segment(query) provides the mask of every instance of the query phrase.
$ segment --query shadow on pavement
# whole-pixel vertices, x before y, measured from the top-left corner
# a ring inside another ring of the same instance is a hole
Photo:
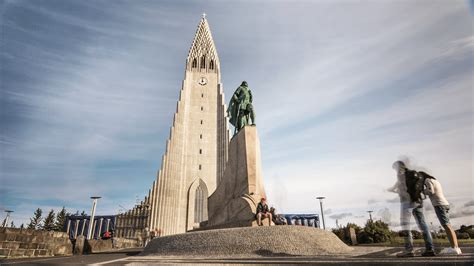
[[[103,254],[101,255],[110,254],[123,254],[127,256],[133,256],[137,255],[141,253],[143,249],[139,248],[141,249],[129,249],[123,250],[111,251],[107,251],[94,253],[88,254],[90,255],[94,255]]]
[[[286,253],[275,253],[269,250],[265,249],[261,249],[254,252],[257,255],[267,257],[296,257],[299,255],[294,255]]]

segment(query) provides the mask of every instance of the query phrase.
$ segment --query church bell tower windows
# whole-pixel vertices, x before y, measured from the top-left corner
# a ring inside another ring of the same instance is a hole
[[[197,61],[195,57],[192,62],[192,68],[196,68],[197,66]]]
[[[213,70],[214,68],[214,62],[215,61],[211,60],[209,65],[209,69]]]
[[[202,56],[201,58],[200,67],[201,69],[205,69],[205,56]]]

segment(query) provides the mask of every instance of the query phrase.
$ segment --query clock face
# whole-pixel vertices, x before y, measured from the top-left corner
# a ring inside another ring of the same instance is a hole
[[[201,77],[198,82],[200,85],[206,85],[207,83],[207,79],[205,77]]]

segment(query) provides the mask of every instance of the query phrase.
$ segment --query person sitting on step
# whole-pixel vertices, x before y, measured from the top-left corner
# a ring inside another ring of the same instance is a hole
[[[271,226],[272,220],[272,215],[269,210],[267,203],[266,205],[266,200],[265,198],[261,198],[261,201],[258,203],[256,213],[257,211],[256,217],[257,215],[257,224],[260,226],[262,226],[262,217],[270,219],[269,220],[269,226]]]

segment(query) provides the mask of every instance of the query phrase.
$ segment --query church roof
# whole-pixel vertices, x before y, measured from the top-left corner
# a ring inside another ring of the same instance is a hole
[[[190,62],[194,59],[198,60],[204,56],[208,61],[212,60],[218,65],[219,60],[218,57],[217,52],[212,36],[208,22],[204,14],[200,21],[193,41],[186,61]]]

